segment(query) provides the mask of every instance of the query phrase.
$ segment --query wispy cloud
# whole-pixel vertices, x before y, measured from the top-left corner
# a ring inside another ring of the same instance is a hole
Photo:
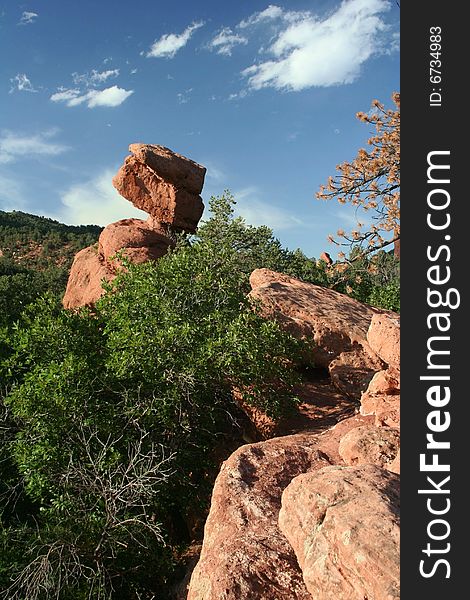
[[[36,19],[40,16],[36,13],[27,11],[24,11],[21,16],[20,21],[17,23],[20,25],[25,25],[34,23]]]
[[[70,149],[66,146],[52,140],[58,133],[58,129],[52,129],[41,133],[33,135],[24,135],[9,131],[3,131],[0,135],[0,163],[10,163],[23,158],[32,158],[44,156],[56,156]]]
[[[0,174],[0,209],[6,211],[24,209],[26,205],[24,191],[22,188],[22,182],[17,180],[19,178],[11,178]]]
[[[62,194],[61,199],[62,205],[58,214],[51,216],[65,223],[74,225],[85,224],[96,224],[104,226],[120,219],[133,217],[146,219],[149,215],[135,208],[116,191],[111,182],[115,173],[110,169],[106,169],[90,180],[70,187]]]
[[[252,15],[246,19],[241,21],[238,26],[243,29],[263,22],[270,21],[284,17],[285,11],[281,7],[274,5],[269,5],[265,10],[257,12]]]
[[[362,65],[370,58],[384,51],[386,33],[391,35],[381,15],[390,9],[389,0],[344,0],[337,10],[322,19],[311,13],[280,12],[279,7],[269,6],[270,19],[282,17],[287,25],[278,34],[267,50],[274,58],[246,68],[241,74],[247,78],[249,88],[256,90],[267,87],[271,87],[282,90],[297,91],[314,86],[326,87],[336,85],[352,83],[359,76]],[[267,14],[261,19],[265,10],[245,22],[244,27],[266,20]]]
[[[208,49],[216,52],[221,55],[231,56],[233,48],[238,45],[245,45],[249,42],[247,38],[239,34],[233,32],[231,28],[227,27],[223,27],[207,45]]]
[[[83,85],[87,87],[94,87],[100,85],[105,82],[110,78],[118,77],[121,70],[117,69],[103,71],[99,71],[94,69],[89,73],[80,74],[76,72],[72,74],[72,79],[75,85]]]
[[[183,92],[178,93],[177,95],[177,99],[179,104],[185,104],[189,102],[193,88],[189,88]]]
[[[248,224],[256,226],[266,225],[275,231],[280,231],[302,226],[302,221],[294,216],[288,211],[271,203],[260,199],[260,194],[258,189],[254,185],[234,192],[234,196],[237,203],[235,206],[235,214],[244,218]]]
[[[58,103],[63,102],[69,107],[74,107],[82,104],[86,104],[88,108],[103,107],[116,107],[120,105],[130,96],[135,92],[132,90],[126,90],[115,85],[101,90],[92,90],[84,92],[76,88],[66,89],[68,88],[61,88],[50,97],[50,101]]]
[[[148,57],[152,57],[173,58],[179,50],[183,48],[189,41],[194,32],[203,26],[204,22],[201,21],[193,23],[189,26],[180,34],[171,33],[162,35],[160,38],[153,43],[149,51],[146,55]]]
[[[23,73],[24,74],[18,74],[14,77],[10,79],[11,87],[9,93],[12,93],[16,91],[24,91],[34,93],[38,92],[38,89],[35,88],[30,80],[27,75]]]

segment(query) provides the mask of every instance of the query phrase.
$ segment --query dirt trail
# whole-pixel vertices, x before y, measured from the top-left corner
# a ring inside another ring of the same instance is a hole
[[[322,369],[312,369],[305,373],[303,382],[297,387],[296,392],[301,400],[297,413],[288,419],[281,421],[275,431],[274,436],[281,436],[304,432],[312,432],[319,433],[330,428],[340,421],[357,413],[360,406],[358,402],[347,397],[334,386],[327,371]]]

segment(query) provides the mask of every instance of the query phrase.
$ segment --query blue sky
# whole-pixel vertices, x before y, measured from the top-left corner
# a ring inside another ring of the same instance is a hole
[[[399,8],[387,0],[295,0],[273,4],[259,0],[226,2],[212,0],[167,2],[152,0],[130,4],[119,0],[26,0],[22,2],[0,1],[0,210],[19,210],[48,216],[70,224],[107,223],[139,213],[112,188],[111,179],[128,153],[128,144],[138,142],[162,144],[208,167],[203,195],[206,206],[210,197],[230,188],[237,200],[237,210],[249,223],[269,225],[284,245],[316,257],[325,249],[335,256],[337,250],[327,242],[327,236],[340,228],[350,229],[353,215],[335,201],[319,202],[313,195],[341,161],[352,158],[368,137],[369,129],[354,118],[357,111],[368,110],[374,97],[390,105],[392,92],[399,89]]]

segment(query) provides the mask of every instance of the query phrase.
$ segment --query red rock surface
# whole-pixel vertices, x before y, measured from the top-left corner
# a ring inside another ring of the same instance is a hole
[[[397,457],[400,446],[400,433],[398,429],[385,427],[378,427],[370,425],[365,425],[356,428],[348,432],[341,440],[339,446],[339,453],[346,464],[352,466],[364,464],[374,464],[380,467],[388,469]]]
[[[90,248],[76,255],[72,268],[63,302],[64,308],[74,308],[85,305],[92,305],[103,293],[101,279],[109,280],[113,278],[117,269],[122,267],[119,261],[112,258],[120,251],[132,263],[137,264],[162,257],[174,243],[174,232],[180,230],[195,232],[204,207],[200,194],[203,186],[206,169],[193,161],[162,146],[143,144],[131,144],[130,149],[133,155],[126,158],[124,164],[113,179],[113,184],[122,196],[150,215],[147,221],[136,219],[125,219],[109,225],[100,234],[98,251]]]
[[[370,346],[377,355],[388,365],[398,370],[400,369],[400,316],[394,313],[390,314],[383,313],[381,314],[376,314],[371,321],[367,337]]]
[[[176,187],[185,189],[192,194],[199,195],[203,187],[206,170],[206,168],[195,162],[161,145],[155,145],[134,143],[129,146],[129,150],[136,158],[140,162],[148,166],[163,179],[171,183]]]
[[[204,209],[204,205],[198,192],[190,191],[196,189],[202,189],[205,169],[192,161],[174,153],[167,149],[159,146],[132,144],[129,149],[136,155],[127,157],[112,182],[117,191],[135,206],[151,215],[154,221],[171,227],[176,230],[184,230],[188,232],[195,232]],[[172,163],[172,154],[176,165],[171,167]],[[161,170],[156,169],[161,166]]]
[[[371,380],[378,370],[382,369],[383,365],[382,361],[375,355],[362,346],[357,345],[353,350],[347,352],[343,352],[329,364],[329,371],[331,379],[338,389],[353,399],[360,400],[362,393],[366,391]]]
[[[301,568],[306,586],[314,600],[398,600],[400,596],[399,577],[399,479],[397,475],[373,465],[364,465],[359,467],[330,466],[315,472],[309,472],[294,478],[282,494],[282,506],[279,516],[279,525],[294,549]]]
[[[375,422],[377,426],[385,425],[398,428],[400,427],[400,396],[396,394],[372,394],[366,391],[361,398],[361,406],[360,411],[362,415],[375,415]]]
[[[118,251],[123,251],[123,255],[127,257],[136,264],[150,260],[155,260],[167,253],[169,247],[175,245],[172,241],[161,233],[150,228],[146,221],[135,219],[125,219],[108,225],[102,232],[99,239],[99,252],[108,262]]]
[[[331,257],[328,252],[322,252],[320,256],[320,260],[324,262],[329,265],[330,265],[333,263],[333,259],[332,261]]]
[[[339,441],[349,429],[369,422],[362,417],[352,417],[341,422],[333,428],[321,434],[305,433],[277,438],[244,446],[235,451],[223,465],[214,486],[210,511],[205,527],[203,546],[200,559],[191,577],[188,600],[312,600],[302,580],[302,575],[292,549],[278,527],[278,517],[283,489],[300,473],[319,469],[342,460],[338,452]]]
[[[69,276],[67,286],[63,300],[63,306],[68,309],[75,308],[81,306],[91,306],[99,299],[104,292],[101,285],[101,280],[110,281],[115,277],[115,273],[98,252],[96,247],[92,246],[84,249],[77,253],[74,259]]]

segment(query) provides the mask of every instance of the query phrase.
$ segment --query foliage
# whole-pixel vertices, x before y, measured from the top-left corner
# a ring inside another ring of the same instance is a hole
[[[291,362],[300,351],[298,343],[280,331],[278,325],[260,317],[247,300],[244,285],[233,266],[238,262],[235,251],[195,241],[193,245],[182,244],[159,262],[129,267],[112,283],[112,292],[100,300],[93,311],[64,311],[52,296],[31,304],[14,330],[4,333],[5,358],[1,364],[0,375],[7,385],[4,391],[4,438],[2,469],[6,470],[8,485],[3,496],[1,541],[8,550],[0,561],[0,579],[7,598],[43,599],[48,598],[164,598],[174,564],[174,550],[189,539],[185,520],[207,502],[215,465],[214,449],[227,444],[238,414],[230,391],[235,387],[243,392],[245,400],[278,418],[293,406]]]
[[[338,176],[329,178],[327,186],[321,186],[316,198],[328,200],[336,197],[340,204],[349,204],[356,208],[357,227],[350,234],[338,229],[337,237],[345,241],[340,243],[331,236],[329,240],[341,246],[359,247],[363,256],[383,247],[400,238],[400,94],[394,92],[392,99],[396,108],[386,109],[377,99],[372,102],[373,110],[369,113],[358,112],[357,118],[363,122],[373,125],[376,133],[368,140],[369,150],[362,148],[352,162],[346,161],[337,166]],[[364,232],[358,216],[358,211],[373,211],[372,224]],[[393,232],[393,240],[389,239],[389,232]],[[343,253],[340,257],[345,258]]]
[[[53,220],[17,211],[9,212],[0,211],[0,327],[12,325],[27,306],[46,292],[51,292],[59,296],[63,295],[65,288],[71,263],[75,253],[84,247],[92,244],[96,241],[101,230],[99,226],[68,226]]]
[[[314,258],[308,258],[299,248],[294,251],[283,248],[279,240],[274,237],[271,229],[266,226],[249,226],[242,217],[234,217],[236,200],[227,189],[222,196],[211,198],[210,203],[211,218],[198,227],[197,241],[216,251],[220,248],[232,252],[233,263],[232,267],[237,272],[238,276],[247,281],[251,272],[258,268],[267,268],[293,276],[309,282],[321,285],[327,283],[327,277],[325,271],[325,263],[318,263]]]

